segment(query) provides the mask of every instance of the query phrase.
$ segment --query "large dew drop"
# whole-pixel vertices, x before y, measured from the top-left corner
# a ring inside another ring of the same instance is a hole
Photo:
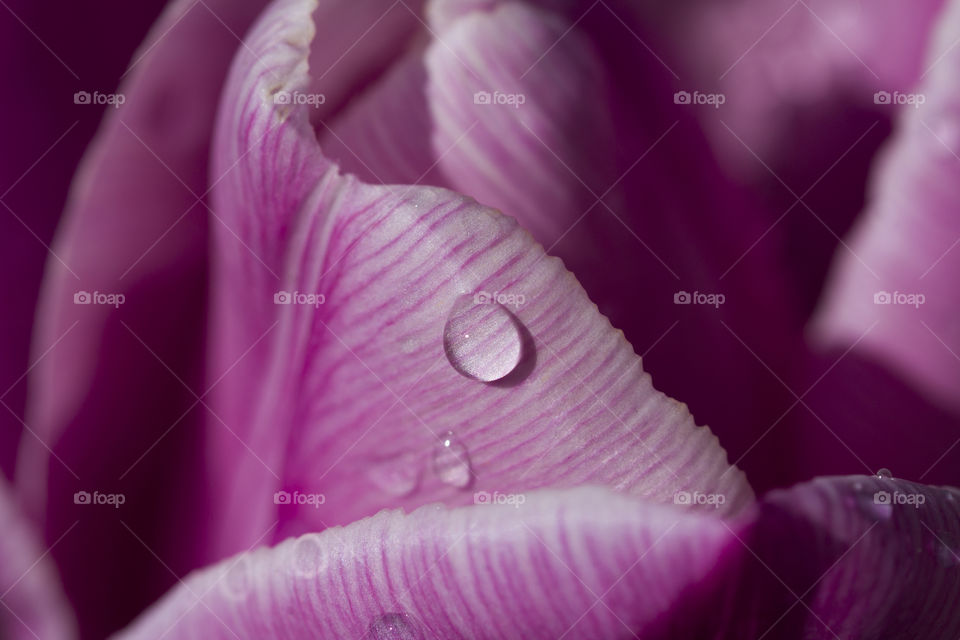
[[[484,295],[462,295],[455,301],[444,329],[443,341],[445,352],[453,368],[464,376],[486,382],[491,382],[503,378],[512,372],[520,362],[522,353],[522,338],[515,319],[506,308]]]
[[[366,640],[420,640],[422,637],[413,624],[406,615],[398,613],[389,613],[378,617],[371,624],[369,628]]]

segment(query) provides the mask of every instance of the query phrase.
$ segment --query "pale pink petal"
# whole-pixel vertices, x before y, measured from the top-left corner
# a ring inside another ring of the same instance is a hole
[[[925,101],[900,113],[896,133],[873,177],[869,207],[848,242],[850,250],[841,250],[833,267],[833,277],[814,325],[819,338],[834,344],[851,344],[862,337],[861,348],[875,355],[946,407],[960,410],[960,295],[955,276],[960,268],[960,219],[956,214],[960,201],[960,98],[955,79],[960,69],[960,51],[950,47],[960,35],[960,4],[953,3],[930,50],[930,72],[917,92]]]
[[[298,638],[691,638],[791,640],[797,638],[828,638],[949,640],[960,633],[960,492],[875,477],[852,476],[822,479],[771,494],[742,516],[727,521],[704,512],[649,504],[599,488],[542,491],[494,498],[502,503],[448,510],[433,504],[410,513],[384,512],[346,527],[286,540],[276,546],[239,554],[189,577],[117,638]]]
[[[663,637],[669,631],[688,638],[703,621],[675,614],[719,603],[712,575],[720,572],[741,549],[727,526],[719,519],[670,507],[647,505],[596,487],[563,491],[548,490],[510,498],[524,500],[522,504],[495,504],[450,510],[430,505],[410,513],[384,512],[348,526],[286,540],[274,548],[262,548],[238,555],[190,576],[117,638],[129,640],[161,637],[192,638],[367,638],[372,640],[446,638],[629,638],[634,630],[642,637]]]

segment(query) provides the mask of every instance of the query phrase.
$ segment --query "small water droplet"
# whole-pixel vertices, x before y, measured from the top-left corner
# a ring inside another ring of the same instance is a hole
[[[510,374],[520,362],[522,353],[522,338],[514,317],[505,307],[487,297],[482,292],[475,295],[463,295],[458,297],[452,308],[444,329],[443,339],[444,349],[449,361],[456,371],[467,377],[486,382],[498,380]]]
[[[249,560],[245,557],[241,557],[228,568],[223,580],[224,589],[228,595],[234,598],[244,598],[249,588],[250,580]]]
[[[399,613],[387,613],[375,619],[370,625],[367,636],[367,640],[421,640],[421,635],[414,624],[407,615]]]
[[[472,471],[466,447],[456,438],[451,431],[442,437],[433,454],[433,466],[435,472],[442,482],[460,489],[467,487],[472,479]]]
[[[302,577],[312,577],[317,575],[325,565],[326,561],[321,545],[314,535],[307,535],[300,538],[295,542],[293,550],[293,562],[296,574]]]
[[[886,468],[880,468],[876,473],[877,478],[884,479],[891,479],[893,478],[892,474],[890,470]]]
[[[368,475],[371,481],[380,489],[394,496],[405,496],[411,494],[418,487],[420,480],[420,467],[417,462],[416,457],[412,454],[404,454],[388,459],[374,462],[369,469]]]

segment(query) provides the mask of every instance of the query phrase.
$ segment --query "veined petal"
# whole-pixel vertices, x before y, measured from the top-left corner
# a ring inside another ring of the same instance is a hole
[[[474,491],[517,491],[540,487],[604,483],[655,502],[672,502],[678,490],[724,493],[723,512],[735,512],[751,501],[751,490],[707,429],[696,427],[685,407],[654,390],[633,349],[594,306],[557,258],[551,258],[511,219],[450,191],[426,187],[370,185],[341,174],[317,146],[306,105],[274,104],[274,94],[310,90],[305,62],[314,32],[311,1],[287,0],[274,4],[249,37],[233,68],[218,129],[215,166],[236,168],[216,187],[214,204],[231,231],[217,232],[214,263],[214,372],[236,366],[215,388],[212,405],[219,418],[210,423],[212,475],[216,496],[213,520],[220,528],[212,543],[223,553],[245,548],[279,519],[278,536],[346,523],[388,506],[414,507],[434,500],[459,505],[472,500]],[[473,326],[487,339],[465,345]],[[297,495],[317,498],[297,506]]]
[[[447,510],[433,505],[408,514],[385,512],[346,527],[286,540],[274,548],[243,553],[189,577],[117,638],[131,640],[169,633],[185,638],[292,638],[296,637],[437,638],[692,638],[789,640],[795,638],[917,638],[948,640],[960,632],[960,491],[863,476],[821,479],[771,494],[739,518],[729,521],[676,507],[653,505],[597,487],[503,495],[500,503]]]
[[[701,621],[676,615],[679,610],[695,611],[698,605],[718,601],[711,578],[740,547],[722,520],[672,507],[647,505],[600,488],[581,488],[564,491],[547,490],[509,498],[515,502],[449,510],[429,505],[410,513],[384,512],[348,526],[286,540],[272,549],[263,548],[234,557],[189,577],[117,638],[131,640],[168,634],[178,638],[531,638],[628,638],[634,632],[645,638],[691,633]]]
[[[667,394],[686,400],[699,420],[709,423],[735,457],[749,450],[792,400],[750,349],[788,380],[800,346],[801,322],[775,255],[780,238],[757,203],[722,173],[688,105],[676,106],[670,71],[640,41],[647,36],[629,3],[610,2],[588,6],[548,2],[436,2],[429,3],[430,37],[426,44],[410,49],[395,67],[336,118],[316,126],[324,154],[366,181],[430,184],[463,193],[513,216],[550,254],[561,258],[600,309],[646,358],[646,366]],[[786,468],[760,464],[771,440],[763,440],[764,452],[746,459],[752,479],[764,486],[796,481]],[[676,304],[683,292],[701,299],[722,300],[713,306]],[[717,367],[688,366],[706,353]]]
[[[960,633],[960,493],[954,488],[944,488],[873,476],[826,477],[765,495],[751,516],[740,521],[735,532],[743,550],[737,593],[727,590],[735,602],[728,637],[807,638],[927,638],[950,639]]]

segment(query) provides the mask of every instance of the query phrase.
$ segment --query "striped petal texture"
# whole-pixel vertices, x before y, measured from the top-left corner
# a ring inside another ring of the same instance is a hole
[[[171,636],[181,638],[635,638],[953,638],[960,630],[960,555],[960,503],[955,492],[873,477],[828,478],[772,494],[740,517],[727,521],[677,507],[652,505],[600,488],[549,490],[510,496],[513,503],[452,509],[429,505],[407,515],[388,511],[346,527],[286,540],[275,547],[241,554],[193,575],[117,638],[129,640]]]
[[[214,206],[230,228],[216,233],[213,263],[214,371],[237,365],[216,387],[211,405],[217,417],[209,431],[214,496],[215,553],[236,553],[257,541],[275,524],[274,539],[352,521],[387,507],[469,503],[477,492],[516,492],[535,488],[604,484],[653,502],[673,502],[677,491],[723,494],[722,504],[699,505],[725,514],[739,511],[752,501],[752,491],[707,428],[697,427],[685,407],[656,391],[632,348],[598,311],[559,260],[548,256],[511,218],[450,191],[428,187],[374,185],[344,174],[323,154],[310,123],[311,97],[322,93],[322,84],[311,84],[306,63],[314,31],[311,1],[276,2],[252,31],[230,74],[216,137],[215,172],[235,167],[214,190]]]

